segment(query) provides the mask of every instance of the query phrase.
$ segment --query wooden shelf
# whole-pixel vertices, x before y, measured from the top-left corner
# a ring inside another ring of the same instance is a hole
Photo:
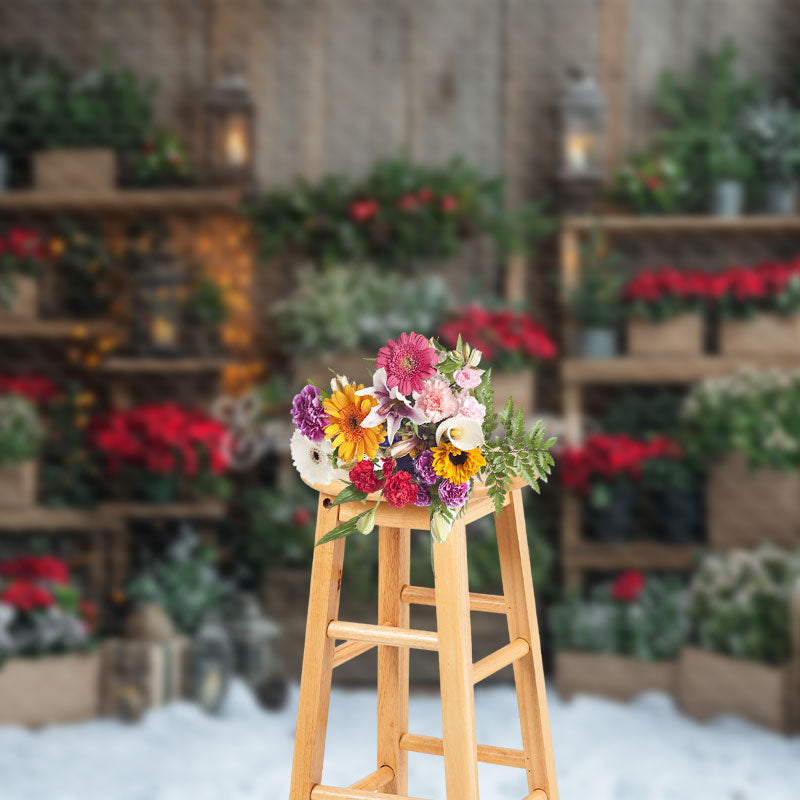
[[[177,373],[181,374],[211,372],[221,371],[232,363],[231,359],[224,357],[177,357],[173,358],[133,357],[112,357],[100,363],[98,370],[115,373],[151,373],[167,375]]]
[[[226,504],[220,501],[187,502],[164,504],[159,504],[121,501],[117,502],[106,503],[99,507],[98,512],[103,516],[139,520],[143,519],[164,520],[175,519],[216,520],[223,518],[226,513]]]
[[[562,558],[566,568],[607,570],[640,569],[691,570],[696,564],[701,548],[695,545],[665,544],[654,542],[629,542],[621,543],[584,541],[579,546],[563,551]]]
[[[24,213],[99,212],[130,213],[171,211],[193,213],[212,211],[236,211],[238,207],[238,193],[231,190],[207,188],[192,189],[122,189],[98,193],[52,192],[31,190],[8,192],[0,192],[0,213]]]
[[[709,355],[689,357],[621,357],[610,359],[593,359],[567,358],[562,361],[561,368],[562,381],[566,384],[614,384],[637,383],[647,384],[662,383],[684,383],[697,381],[706,377],[730,374],[747,367],[755,367],[760,369],[775,368],[800,368],[800,356],[722,356]]]
[[[108,530],[113,529],[117,521],[102,513],[97,508],[91,509],[33,507],[25,509],[3,509],[0,513],[0,531],[7,533],[11,532],[48,531],[88,531]]]
[[[800,215],[790,216],[771,216],[755,215],[727,218],[699,215],[661,216],[650,216],[601,215],[597,216],[577,216],[565,217],[562,224],[565,231],[575,233],[589,233],[597,229],[618,235],[663,234],[667,235],[677,232],[691,234],[733,233],[773,233],[800,232]]]
[[[121,329],[116,323],[106,320],[42,319],[13,319],[0,317],[0,338],[74,339],[82,338],[86,336],[109,335],[119,334]]]

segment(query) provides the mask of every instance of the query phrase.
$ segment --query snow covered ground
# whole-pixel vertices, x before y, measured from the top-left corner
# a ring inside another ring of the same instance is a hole
[[[152,712],[138,725],[100,721],[33,732],[0,726],[0,800],[285,800],[288,793],[297,693],[294,689],[289,707],[280,713],[264,713],[241,684],[236,684],[221,719],[209,718],[192,705],[180,703]],[[680,715],[665,696],[646,695],[629,707],[584,696],[564,705],[554,694],[550,700],[554,746],[562,800],[751,800],[797,800],[800,796],[800,738],[788,740],[731,718],[701,726]],[[331,707],[325,783],[346,785],[374,770],[375,697],[372,692],[335,690]],[[510,687],[478,689],[476,695],[479,742],[519,747],[516,703]],[[520,770],[481,764],[481,800],[521,800],[527,793]],[[410,755],[410,792],[414,797],[444,799],[443,766],[438,756]],[[440,736],[440,708],[437,696],[418,695],[411,698],[411,731]]]

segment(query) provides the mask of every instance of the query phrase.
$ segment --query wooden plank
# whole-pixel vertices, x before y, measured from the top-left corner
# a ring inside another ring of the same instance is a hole
[[[338,617],[345,539],[341,538],[315,548],[312,569],[295,744],[289,800],[308,800],[314,787],[321,783],[329,706],[334,650],[334,641],[327,636],[328,625]],[[326,507],[326,495],[319,494],[315,542],[338,524],[338,507]]]
[[[101,504],[98,509],[99,513],[108,517],[119,517],[131,519],[169,519],[218,520],[224,518],[227,512],[227,505],[220,501],[205,501],[161,504],[119,501]]]
[[[603,215],[599,216],[569,216],[562,219],[562,229],[580,233],[591,233],[598,230],[619,236],[625,235],[691,233],[705,234],[720,233],[770,233],[781,234],[800,231],[800,216],[747,215],[735,218],[728,218],[696,215],[648,216]]]
[[[530,652],[530,645],[526,639],[518,638],[477,662],[473,666],[473,680],[476,684],[523,657]]]
[[[651,569],[684,570],[694,569],[702,549],[692,545],[675,545],[644,541],[640,542],[612,543],[583,541],[579,546],[564,551],[561,556],[562,562],[570,567],[584,569]]]
[[[601,14],[601,36],[599,64],[600,68],[600,82],[606,103],[606,146],[605,163],[607,175],[611,175],[620,165],[625,155],[627,130],[626,121],[627,113],[626,109],[628,89],[628,0],[603,0]]]
[[[409,649],[382,645],[378,647],[377,680],[378,723],[377,732],[377,765],[387,765],[392,771],[392,778],[385,786],[387,792],[404,795],[408,793],[408,754],[399,748],[400,737],[408,732],[409,676]],[[410,607],[401,601],[401,591],[410,579],[410,530],[406,528],[379,527],[378,625],[408,629],[410,624]]]
[[[521,491],[516,489],[512,496],[512,502],[495,518],[503,588],[509,606],[508,625],[511,642],[521,638],[530,644],[529,654],[513,663],[524,752],[526,756],[526,772],[529,790],[543,789],[551,800],[557,800],[558,796],[540,641]]]
[[[334,651],[333,667],[336,668],[365,653],[373,649],[376,645],[371,643],[351,641],[337,646]]]
[[[97,370],[113,373],[155,373],[168,375],[179,373],[183,374],[221,371],[233,363],[230,359],[213,357],[177,357],[173,358],[127,357],[118,356],[107,359],[99,364]]]
[[[469,593],[470,611],[479,611],[488,613],[503,614],[507,613],[505,598],[501,596],[477,593]],[[400,598],[405,603],[430,606],[435,606],[435,590],[427,588],[407,585],[402,588]]]
[[[435,651],[438,647],[437,632],[421,630],[396,628],[392,626],[376,625],[343,621],[332,621],[327,629],[327,635],[330,640],[342,640],[364,642],[379,645],[386,645],[396,647],[421,649]]]
[[[463,521],[456,521],[446,541],[433,544],[436,608],[439,648],[439,659],[446,788],[447,796],[461,800],[478,800],[477,746],[475,728],[474,692],[472,678],[472,650],[469,600],[466,534]]]
[[[351,788],[345,789],[334,787],[319,785],[315,785],[310,794],[311,800],[420,800],[417,798],[412,798],[388,793],[359,790]]]
[[[88,531],[107,530],[112,533],[115,526],[115,520],[110,518],[111,515],[98,510],[60,509],[54,508],[34,507],[27,509],[4,509],[0,515],[0,530],[4,533],[25,533],[33,531]]]
[[[185,213],[204,213],[210,211],[225,211],[236,212],[238,208],[238,195],[230,190],[210,189],[185,189],[137,190],[131,189],[97,193],[68,193],[27,190],[7,192],[0,192],[0,213],[38,213],[57,214],[65,211],[95,213],[99,211],[130,214],[151,211],[171,211]]]
[[[495,746],[479,745],[477,747],[477,757],[479,762],[525,769],[525,754],[520,750]],[[400,747],[407,751],[432,755],[443,756],[444,752],[443,742],[441,738],[412,734],[405,734],[400,741]]]
[[[89,336],[118,335],[122,332],[120,326],[109,320],[90,321],[61,319],[18,319],[0,318],[0,337],[7,338],[50,339],[77,339]]]

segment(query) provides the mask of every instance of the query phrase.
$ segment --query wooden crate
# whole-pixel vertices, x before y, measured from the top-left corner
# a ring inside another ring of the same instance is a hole
[[[721,714],[735,714],[780,732],[791,733],[800,729],[797,670],[791,665],[777,667],[717,654],[688,646],[682,651],[677,673],[677,701],[683,711],[695,718],[705,720]]]
[[[800,314],[786,317],[775,314],[761,313],[751,320],[722,320],[720,328],[720,350],[723,355],[789,355],[800,356]]]
[[[13,658],[0,667],[0,723],[30,726],[37,726],[86,720],[96,717],[99,712],[99,694],[100,658],[97,652],[83,654],[54,655],[43,658]]]
[[[35,505],[36,499],[38,479],[38,460],[31,459],[14,465],[0,466],[0,509],[6,510],[31,508]]]
[[[33,157],[34,187],[37,191],[82,193],[111,191],[116,183],[116,156],[113,150],[105,148],[90,148],[82,149],[65,148],[34,152]]]
[[[683,356],[693,356],[702,354],[704,343],[704,319],[700,313],[685,313],[661,322],[656,322],[635,317],[628,320],[627,327],[627,347],[629,355],[640,356],[662,355]]]
[[[579,693],[593,694],[621,701],[629,701],[646,691],[659,691],[672,694],[675,688],[677,661],[648,662],[624,656],[566,651],[561,651],[556,654],[556,685],[561,698],[568,699]]]
[[[13,293],[7,306],[0,302],[0,320],[27,320],[34,319],[38,316],[39,296],[38,282],[33,278],[26,275],[12,275],[11,280]]]
[[[707,504],[707,520],[709,541],[712,548],[724,550],[756,546],[768,541],[781,546],[793,546],[800,543],[800,473],[764,468],[752,472],[748,467],[745,457],[739,454],[731,454],[714,464],[709,474]]]

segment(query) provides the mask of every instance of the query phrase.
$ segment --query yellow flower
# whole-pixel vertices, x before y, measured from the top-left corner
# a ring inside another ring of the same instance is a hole
[[[436,474],[454,483],[464,483],[477,473],[486,463],[479,447],[464,451],[460,450],[450,443],[444,443],[439,446],[432,448],[433,458],[432,467]]]
[[[384,438],[384,428],[383,424],[370,428],[362,428],[361,424],[377,401],[373,396],[357,397],[355,392],[364,388],[362,384],[356,385],[346,384],[341,391],[334,391],[331,397],[323,401],[323,406],[330,419],[330,423],[325,427],[325,437],[332,440],[332,446],[337,449],[340,462],[349,462],[362,459],[365,455],[370,458],[374,458],[379,444]]]

